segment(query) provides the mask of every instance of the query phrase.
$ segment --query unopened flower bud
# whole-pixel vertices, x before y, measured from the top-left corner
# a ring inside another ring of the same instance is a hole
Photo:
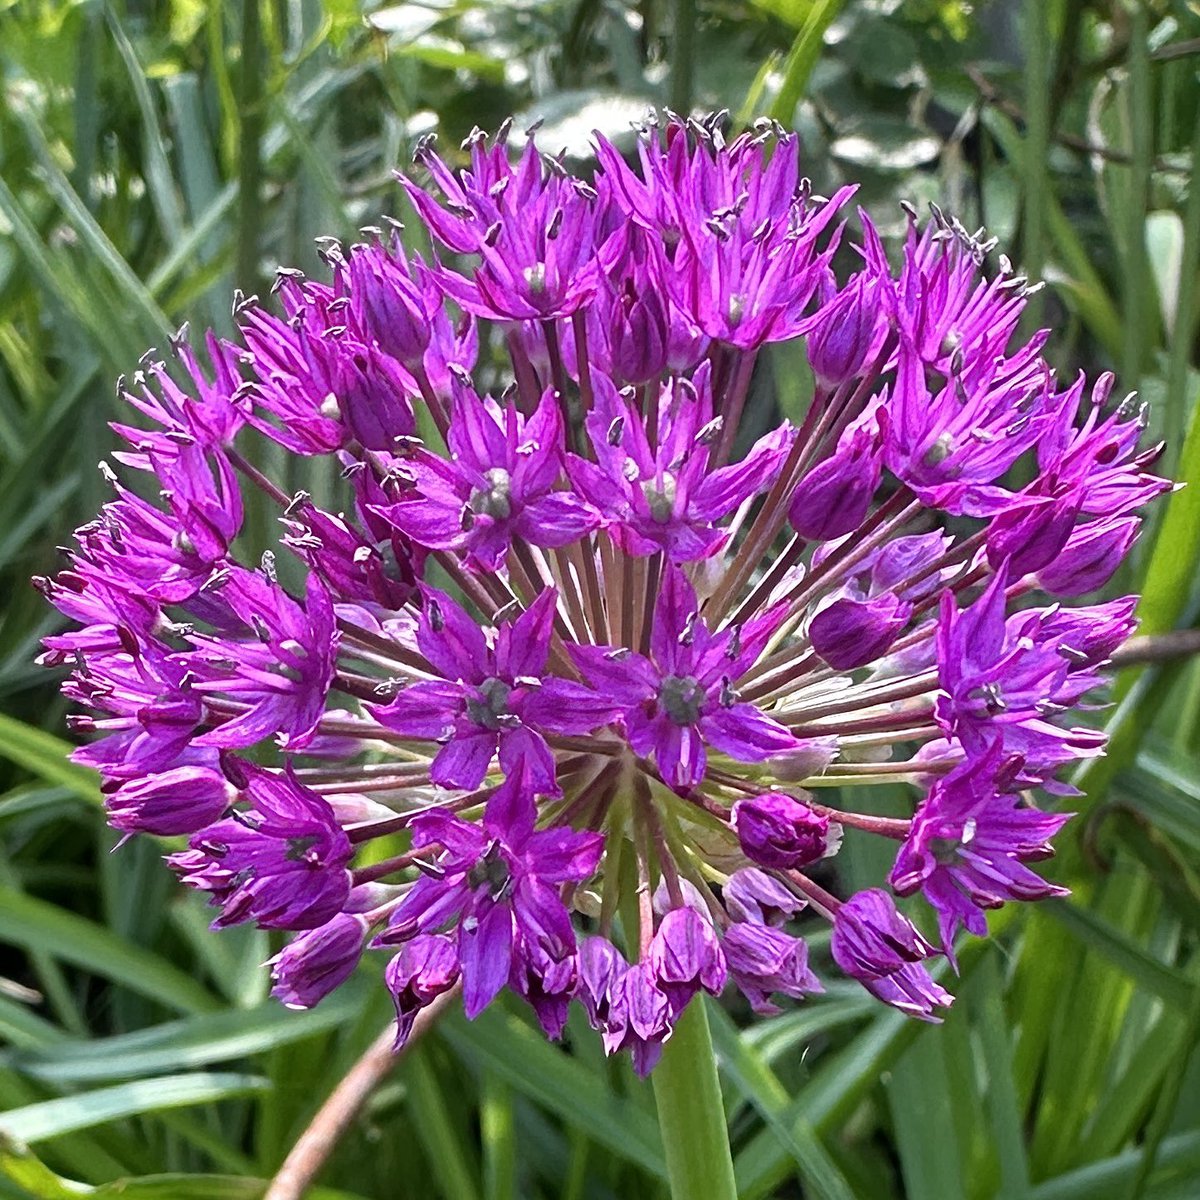
[[[420,934],[407,941],[385,969],[385,981],[392,994],[397,1014],[396,1049],[402,1047],[408,1039],[418,1013],[458,981],[460,969],[455,943],[447,936]]]
[[[364,329],[384,352],[410,368],[419,366],[431,335],[430,322],[421,288],[394,259],[381,250],[371,249],[355,253],[350,264],[354,310]]]
[[[366,919],[360,915],[341,913],[326,923],[297,937],[270,961],[273,985],[271,994],[288,1008],[310,1009],[348,978],[355,968],[361,955],[368,926]]]
[[[648,960],[659,987],[669,998],[673,1017],[681,1013],[693,996],[702,988],[714,995],[719,995],[725,984],[726,974],[725,960],[711,922],[692,908],[686,907],[672,910],[664,917],[651,943]]]
[[[159,836],[170,836],[197,832],[220,818],[238,793],[221,772],[202,766],[183,766],[127,783],[105,799],[109,822],[116,828],[128,833],[147,833]]]
[[[879,316],[879,311],[874,288],[868,286],[864,276],[860,275],[855,282],[846,288],[817,314],[816,323],[808,337],[808,355],[810,364],[818,380],[826,387],[832,389],[855,375],[861,367],[871,347]]]
[[[744,851],[749,858],[762,866],[786,869],[796,868],[820,859],[826,852],[829,820],[794,798],[782,793],[769,793],[737,802],[732,809],[733,822]]]
[[[816,541],[827,541],[849,534],[860,526],[871,506],[881,478],[880,456],[874,445],[874,434],[861,426],[842,442],[834,453],[811,470],[796,488],[789,512],[790,523],[803,538]]]
[[[777,880],[758,868],[743,868],[730,877],[723,890],[723,900],[734,921],[773,926],[781,926],[806,906],[806,901],[797,896]]]
[[[1139,518],[1133,516],[1112,520],[1097,520],[1076,527],[1059,554],[1038,571],[1038,582],[1046,591],[1059,596],[1079,596],[1095,590],[1107,583],[1130,550],[1141,522]]]
[[[814,616],[809,626],[809,637],[816,652],[832,667],[838,670],[848,670],[867,664],[882,656],[907,624],[913,612],[912,605],[890,592],[864,601],[843,597],[833,601]]]

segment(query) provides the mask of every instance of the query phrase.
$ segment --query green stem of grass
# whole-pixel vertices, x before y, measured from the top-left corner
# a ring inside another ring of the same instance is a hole
[[[1130,390],[1139,390],[1146,346],[1153,343],[1155,332],[1151,327],[1150,290],[1151,277],[1146,248],[1146,215],[1149,196],[1154,134],[1149,51],[1149,18],[1144,2],[1136,0],[1132,9],[1129,60],[1129,116],[1131,167],[1127,215],[1125,268],[1123,374],[1122,385]]]
[[[691,110],[693,92],[695,28],[697,14],[695,0],[672,0],[673,35],[671,48],[670,107],[682,116],[687,117]]]
[[[261,61],[261,25],[260,0],[242,0],[241,65],[239,85],[240,122],[238,175],[239,182],[237,264],[237,282],[248,293],[255,292],[258,274],[258,248],[260,219],[261,145],[263,126],[263,65]]]
[[[1049,185],[1047,162],[1050,142],[1049,71],[1051,48],[1048,5],[1045,0],[1025,0],[1024,9],[1026,60],[1025,80],[1026,144],[1023,175],[1022,267],[1031,280],[1041,280],[1045,259],[1046,195]],[[1041,323],[1042,299],[1039,293],[1030,299],[1024,320],[1030,331]]]
[[[673,1035],[664,1045],[663,1056],[652,1077],[662,1139],[666,1156],[672,1200],[736,1200],[737,1194],[722,1097],[706,1012],[699,998],[690,1004],[676,1024]]]

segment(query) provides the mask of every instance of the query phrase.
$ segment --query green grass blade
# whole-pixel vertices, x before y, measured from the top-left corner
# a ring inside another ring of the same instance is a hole
[[[984,956],[979,975],[969,997],[974,1008],[987,1080],[987,1101],[991,1119],[992,1132],[1000,1169],[1000,1184],[996,1200],[1025,1200],[1029,1192],[1030,1180],[1021,1110],[1013,1074],[1013,1042],[1005,1012],[1003,979],[996,961],[998,950]]]
[[[157,109],[146,71],[115,7],[110,3],[105,3],[105,12],[113,38],[127,71],[141,119],[146,181],[162,232],[168,244],[181,237],[184,225],[181,206],[176,190]]]
[[[40,950],[173,1008],[186,1012],[204,1012],[219,1008],[219,1002],[200,984],[178,967],[147,950],[131,944],[100,925],[43,901],[6,888],[0,888],[0,941],[27,949]]]
[[[0,1132],[13,1139],[32,1144],[129,1117],[169,1108],[203,1104],[262,1091],[268,1084],[260,1077],[238,1074],[199,1073],[161,1077],[129,1083],[29,1105],[0,1115]]]
[[[714,1046],[720,1071],[750,1103],[798,1166],[806,1194],[825,1200],[855,1200],[856,1193],[821,1141],[811,1124],[805,1121],[784,1121],[783,1115],[787,1109],[789,1098],[787,1089],[762,1058],[739,1033],[724,1009],[714,1002],[708,1006]]]
[[[488,1072],[482,1079],[480,1102],[480,1135],[484,1159],[483,1170],[485,1200],[517,1200],[518,1194],[517,1176],[519,1156],[516,1134],[516,1120],[511,1087]]]
[[[1046,911],[1082,941],[1124,972],[1138,985],[1156,995],[1174,1009],[1186,1012],[1190,1007],[1195,988],[1192,982],[1182,973],[1153,958],[1132,939],[1087,907],[1049,900],[1044,906]]]
[[[1128,1200],[1129,1188],[1135,1181],[1141,1166],[1142,1154],[1141,1150],[1131,1150],[1045,1181],[1034,1187],[1030,1194],[1030,1200]],[[1200,1130],[1192,1130],[1164,1139],[1157,1158],[1157,1172],[1179,1179],[1194,1179],[1200,1170]]]
[[[60,1041],[37,1050],[5,1056],[8,1063],[24,1074],[54,1084],[70,1084],[146,1077],[174,1069],[191,1069],[262,1053],[342,1026],[356,1016],[365,988],[349,986],[341,989],[315,1009],[294,1013],[273,1000],[255,1009],[206,1014],[108,1038]]]
[[[474,1155],[456,1127],[454,1118],[426,1046],[421,1045],[410,1055],[404,1065],[403,1076],[408,1088],[408,1114],[413,1128],[420,1140],[442,1194],[450,1200],[479,1200],[479,1172]]]
[[[0,755],[50,784],[62,787],[91,804],[101,805],[101,797],[97,776],[90,770],[67,760],[72,747],[66,741],[42,730],[0,713]]]
[[[601,1081],[514,1016],[492,1008],[471,1023],[457,1018],[446,1021],[440,1028],[441,1035],[463,1055],[493,1071],[517,1091],[586,1133],[618,1157],[637,1164],[658,1178],[666,1179],[666,1165],[655,1122],[618,1096]]]

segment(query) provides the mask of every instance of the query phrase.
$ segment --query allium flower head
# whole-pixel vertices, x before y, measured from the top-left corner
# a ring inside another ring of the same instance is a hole
[[[1067,792],[1063,769],[1101,752],[1104,738],[1082,716],[1108,657],[1133,628],[1133,599],[1064,607],[1108,581],[1137,534],[1139,507],[1170,486],[1149,472],[1156,452],[1137,448],[1144,415],[1132,400],[1109,404],[1112,380],[1060,382],[1042,354],[1046,335],[1017,336],[1028,286],[992,248],[937,211],[923,229],[914,217],[894,268],[868,216],[846,212],[852,187],[821,199],[802,177],[797,139],[765,123],[727,142],[720,120],[647,126],[632,165],[600,137],[594,174],[579,179],[529,141],[515,162],[501,136],[472,135],[457,160],[422,142],[404,184],[434,249],[419,256],[396,230],[347,249],[323,240],[326,281],[280,272],[278,306],[239,301],[237,342],[206,338],[206,364],[177,338],[178,373],[148,361],[124,393],[137,415],[116,427],[129,477],[78,538],[65,570],[37,585],[73,626],[46,639],[45,664],[73,669],[63,691],[88,710],[72,727],[95,736],[75,757],[101,772],[110,822],[123,833],[188,838],[168,859],[185,883],[210,895],[218,927],[242,921],[298,935],[272,962],[275,995],[289,1006],[313,1005],[351,974],[361,954],[383,952],[402,1043],[422,1009],[458,985],[469,1017],[510,989],[557,1038],[576,999],[611,1053],[628,1049],[639,1072],[651,1070],[686,1005],[733,984],[759,1014],[822,989],[804,934],[830,922],[832,962],[882,1001],[925,1020],[952,1002],[936,971],[961,928],[984,935],[986,909],[1061,892],[1032,871],[1066,817],[1036,808],[1034,791]],[[759,436],[742,428],[757,366],[773,342],[804,338],[815,380],[805,411]],[[836,859],[843,834],[899,842],[889,880],[847,896]],[[289,491],[254,466],[256,437],[294,458],[328,458],[342,493]],[[845,808],[837,786],[909,783],[912,817],[884,819]],[[248,497],[277,511],[279,542],[253,563],[242,514]]]

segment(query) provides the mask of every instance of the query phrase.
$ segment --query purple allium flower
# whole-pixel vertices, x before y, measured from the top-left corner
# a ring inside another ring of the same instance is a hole
[[[980,759],[967,762],[933,784],[914,816],[912,827],[899,852],[888,882],[903,896],[919,889],[936,911],[944,950],[953,962],[952,940],[960,925],[979,937],[987,934],[984,910],[997,907],[1007,900],[1033,900],[1068,894],[1067,890],[1048,883],[1023,864],[1052,856],[1050,840],[1069,818],[1069,814],[1043,812],[1022,803],[1014,790],[1018,764],[1004,762],[999,740]]]
[[[400,951],[389,963],[385,971],[385,981],[392,995],[397,1014],[396,1049],[401,1048],[407,1042],[417,1015],[436,998],[456,985],[461,973],[458,950],[453,939],[443,935],[418,934],[404,943]]]
[[[797,896],[776,878],[764,871],[756,868],[744,868],[734,872],[726,884],[723,895],[726,908],[734,921],[777,927],[783,925],[805,907],[805,901]]]
[[[659,985],[650,962],[641,961],[631,966],[626,964],[612,986],[607,1019],[603,1027],[603,1039],[606,1052],[610,1055],[622,1050],[630,1051],[635,1070],[641,1078],[647,1076],[661,1057],[662,1043],[671,1035],[673,1018],[671,1000]]]
[[[184,765],[126,783],[105,797],[105,807],[109,822],[114,828],[130,833],[142,832],[162,836],[193,833],[217,821],[229,809],[238,791],[221,772],[208,765]],[[209,752],[215,762],[215,753]]]
[[[231,705],[231,718],[197,738],[197,744],[227,748],[243,748],[274,734],[282,747],[300,749],[311,741],[322,714],[333,675],[339,641],[330,597],[316,575],[310,575],[303,606],[290,598],[276,581],[238,567],[229,567],[213,589],[224,610],[220,617],[230,625],[216,633],[191,632],[184,635],[195,648],[177,657],[195,679],[194,690],[206,697],[221,696],[221,703]]]
[[[534,830],[536,808],[530,781],[521,769],[491,797],[481,825],[463,820],[444,810],[430,809],[413,818],[411,826],[414,850],[435,849],[429,873],[419,879],[392,913],[382,940],[386,945],[402,942],[415,934],[439,931],[453,921],[458,927],[458,953],[464,981],[464,1003],[468,1017],[474,1017],[493,1000],[520,963],[545,968],[575,957],[575,939],[568,913],[557,889],[565,884],[582,882],[593,875],[603,848],[601,836],[563,828]]]
[[[737,628],[712,634],[700,617],[696,594],[682,570],[667,568],[655,610],[648,656],[608,646],[573,646],[572,655],[593,686],[617,701],[630,747],[640,756],[653,758],[668,785],[682,793],[703,780],[707,759],[706,745],[741,762],[756,762],[793,747],[795,740],[784,727],[753,705],[740,701],[732,685],[757,658],[783,615],[777,608]]]
[[[693,382],[677,378],[658,400],[656,428],[647,429],[638,410],[603,377],[597,378],[595,404],[586,421],[596,462],[570,455],[571,474],[583,496],[603,515],[607,532],[625,553],[642,557],[662,550],[670,561],[681,563],[711,556],[726,542],[727,534],[716,529],[715,523],[751,496],[763,490],[787,452],[792,433],[786,424],[758,441],[743,460],[734,466],[711,468],[712,452],[722,433],[721,423],[713,418],[708,372],[700,367]]]
[[[557,792],[555,761],[543,734],[587,734],[612,720],[616,709],[612,701],[574,681],[545,675],[557,597],[553,589],[546,589],[526,611],[497,629],[494,645],[489,646],[483,630],[450,596],[426,587],[416,645],[445,681],[416,682],[401,691],[387,707],[373,710],[381,723],[397,734],[443,744],[430,766],[431,781],[444,787],[474,789],[483,781],[497,749],[506,776],[519,767],[528,773],[532,788],[543,793]]]
[[[448,435],[452,458],[446,460],[425,451],[417,451],[399,468],[412,482],[406,498],[375,511],[417,544],[433,550],[462,551],[478,569],[496,571],[503,565],[514,536],[532,545],[551,548],[575,541],[599,522],[599,516],[571,491],[555,489],[562,471],[563,429],[561,409],[553,393],[547,392],[529,419],[510,404],[503,407],[489,398],[481,399],[465,387],[459,391]]]
[[[1101,680],[1094,667],[1133,630],[1132,603],[1124,604],[1115,620],[1095,609],[1069,610],[1065,619],[1058,609],[1022,611],[1005,619],[1006,571],[1002,568],[979,599],[966,610],[955,610],[952,593],[943,592],[938,632],[943,695],[939,697],[934,714],[945,733],[960,740],[973,757],[985,755],[997,737],[1005,750],[1022,757],[1023,779],[1044,782],[1057,768],[1070,761],[1103,753],[1103,733],[1086,727],[1064,728],[1053,719],[1075,707]],[[1102,638],[1099,653],[1076,650],[1073,643],[1100,633]]]
[[[235,341],[206,335],[203,362],[180,330],[172,367],[148,357],[121,393],[134,411],[113,457],[131,476],[79,531],[61,573],[34,582],[71,625],[46,637],[40,663],[69,671],[70,728],[90,738],[72,757],[99,772],[110,823],[123,833],[190,837],[169,863],[219,909],[216,926],[245,921],[297,935],[271,963],[275,994],[287,1005],[313,1005],[348,977],[362,954],[393,946],[385,973],[402,1045],[422,1008],[459,985],[471,1017],[506,987],[527,1001],[549,1038],[560,1037],[576,997],[610,1053],[627,1050],[645,1075],[694,994],[734,982],[758,1013],[819,990],[805,942],[812,927],[831,922],[833,964],[884,1002],[927,1021],[952,1000],[925,966],[996,904],[1062,893],[1032,871],[1066,816],[1038,809],[1031,790],[1070,795],[1065,770],[1104,749],[1091,709],[1108,659],[1133,630],[1136,597],[1070,605],[1110,580],[1138,535],[1141,507],[1172,485],[1152,473],[1160,448],[1138,446],[1146,414],[1133,397],[1112,404],[1113,379],[1060,381],[1044,354],[1048,333],[1020,333],[1029,285],[993,247],[938,211],[889,248],[865,213],[849,226],[851,185],[818,199],[802,177],[798,137],[765,122],[727,139],[721,117],[648,123],[629,162],[601,137],[588,180],[529,142],[512,162],[505,135],[471,134],[459,170],[422,141],[405,187],[434,252],[414,255],[396,231],[363,230],[364,243],[318,242],[325,281],[281,269],[271,303],[238,299]],[[933,908],[942,946],[927,941],[880,886],[846,895],[838,854],[842,829],[899,843],[890,888]],[[815,382],[774,420],[759,350],[803,337]],[[911,788],[907,818],[854,812],[852,784]],[[262,523],[243,520],[251,499],[280,519],[278,540],[255,562]],[[285,484],[255,464],[285,459]]]
[[[809,968],[807,946],[802,940],[773,927],[759,924],[739,923],[731,926],[722,938],[722,947],[731,977],[750,1003],[754,1012],[760,1015],[772,1015],[782,1011],[769,999],[774,992],[797,1000],[823,990],[819,981]]]
[[[673,1018],[683,1011],[694,995],[702,989],[718,996],[724,986],[726,978],[725,958],[710,920],[689,906],[671,909],[663,918],[650,944],[647,959],[659,988],[668,998]]]
[[[949,1005],[952,999],[919,964],[937,951],[897,909],[888,894],[880,889],[868,889],[856,894],[840,906],[835,914],[831,949],[835,964],[884,1001],[924,1020],[938,1020],[932,1009]]]
[[[233,815],[217,821],[192,837],[188,850],[167,857],[185,884],[211,893],[222,913],[213,923],[218,928],[251,919],[264,928],[304,930],[320,926],[340,912],[351,888],[348,865],[353,850],[328,803],[315,793],[299,785],[294,776],[278,774],[241,761],[236,766],[246,807],[235,806]]]

